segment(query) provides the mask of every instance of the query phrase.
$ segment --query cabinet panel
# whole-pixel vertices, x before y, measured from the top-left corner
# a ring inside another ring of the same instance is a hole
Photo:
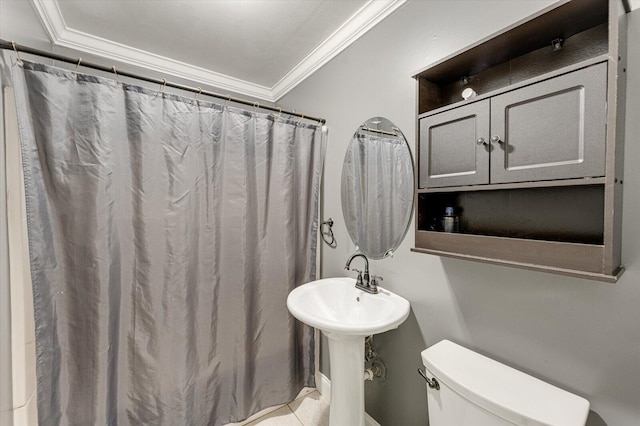
[[[602,63],[491,98],[491,125],[492,141],[499,138],[500,142],[494,142],[491,161],[491,183],[500,183],[605,176],[606,88],[607,63]]]
[[[482,137],[488,144],[489,132],[489,99],[420,119],[420,133],[419,184],[420,188],[482,184],[489,183],[489,154],[488,145],[478,144],[477,140]]]

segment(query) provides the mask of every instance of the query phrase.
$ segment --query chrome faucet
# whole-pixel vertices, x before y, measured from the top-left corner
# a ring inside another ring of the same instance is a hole
[[[369,263],[368,259],[365,254],[359,253],[355,253],[349,257],[345,266],[345,270],[352,270],[359,273],[356,280],[356,288],[360,289],[366,292],[374,294],[378,293],[377,282],[383,278],[375,276],[370,276],[369,269]],[[351,269],[350,265],[354,258],[361,257],[364,259],[365,265],[364,276],[362,271],[355,269]]]

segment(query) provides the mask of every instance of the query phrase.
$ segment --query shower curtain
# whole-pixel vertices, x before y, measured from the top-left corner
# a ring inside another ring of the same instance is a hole
[[[241,420],[266,407],[291,401],[303,386],[314,386],[314,343],[312,330],[293,319],[286,308],[286,296],[296,286],[315,278],[318,197],[326,133],[319,127],[169,94],[26,61],[12,67],[23,156],[30,253],[35,309],[39,424],[43,425],[218,425]]]

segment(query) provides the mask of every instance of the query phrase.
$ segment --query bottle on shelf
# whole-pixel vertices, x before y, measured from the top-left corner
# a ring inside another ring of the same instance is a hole
[[[459,232],[459,217],[455,213],[454,207],[445,207],[445,213],[442,219],[442,228],[444,232],[455,233]]]

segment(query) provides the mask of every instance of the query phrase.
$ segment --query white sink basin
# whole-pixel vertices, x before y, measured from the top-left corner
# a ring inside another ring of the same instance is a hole
[[[311,326],[319,329],[328,337],[331,380],[330,426],[365,426],[364,405],[364,340],[365,336],[384,332],[398,327],[409,315],[410,305],[407,300],[378,286],[378,294],[371,294],[355,288],[355,278],[329,278],[311,282],[298,287],[291,292],[287,299],[288,309],[295,318]]]
[[[299,320],[326,333],[332,333],[348,335],[366,336],[384,332],[396,328],[405,321],[409,313],[410,305],[407,300],[378,286],[379,293],[375,294],[370,294],[355,288],[356,279],[344,277],[342,278],[330,278],[313,281],[298,287],[289,294],[287,301],[288,308],[292,315]]]

